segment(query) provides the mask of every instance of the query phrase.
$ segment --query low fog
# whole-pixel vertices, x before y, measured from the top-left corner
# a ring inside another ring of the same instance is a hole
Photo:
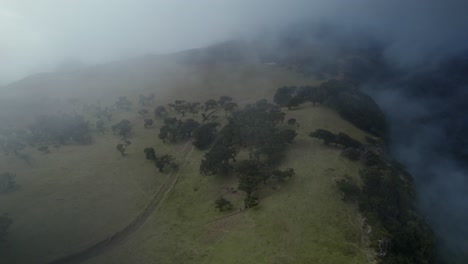
[[[70,61],[82,64],[96,64],[151,53],[165,53],[204,46],[228,39],[254,35],[261,31],[273,30],[293,24],[302,23],[324,23],[335,24],[347,30],[370,30],[380,38],[390,43],[386,53],[389,59],[403,66],[420,63],[428,57],[437,58],[463,49],[468,37],[462,33],[466,27],[466,15],[467,5],[465,1],[426,1],[422,3],[415,1],[393,1],[389,2],[361,0],[351,2],[334,0],[330,1],[317,0],[313,1],[296,0],[290,1],[267,1],[263,0],[245,1],[217,1],[213,0],[191,1],[132,1],[128,0],[108,1],[94,1],[88,0],[67,2],[56,0],[35,1],[31,0],[5,0],[0,3],[0,57],[0,84],[4,85],[34,73],[54,70]]]
[[[228,1],[206,0],[197,1],[129,0],[103,1],[88,0],[78,1],[44,0],[3,0],[0,4],[0,85],[5,86],[32,74],[105,63],[150,54],[163,54],[201,47],[232,39],[254,40],[262,43],[264,49],[274,51],[278,45],[277,39],[290,30],[315,25],[325,25],[335,29],[336,35],[325,40],[326,45],[367,45],[368,37],[361,42],[356,36],[367,36],[379,43],[379,53],[392,72],[384,78],[372,78],[361,80],[361,85],[377,102],[387,115],[391,130],[390,149],[395,158],[406,165],[415,178],[421,210],[435,230],[441,247],[447,255],[462,255],[468,252],[468,230],[465,225],[468,221],[467,145],[465,140],[468,121],[465,116],[467,99],[467,78],[443,73],[453,57],[462,59],[459,69],[468,69],[465,57],[458,55],[468,50],[468,2],[461,0],[439,1],[382,1],[360,0],[354,1],[322,0],[310,1],[302,0],[280,1],[254,0]],[[438,78],[428,79],[431,86],[419,81],[429,76],[433,77],[438,74]],[[310,43],[317,41],[311,37]]]

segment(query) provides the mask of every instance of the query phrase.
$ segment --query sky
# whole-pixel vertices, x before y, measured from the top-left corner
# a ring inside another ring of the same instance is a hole
[[[276,28],[292,23],[324,21],[339,24],[345,27],[368,27],[383,37],[395,42],[389,50],[389,57],[397,57],[403,64],[421,59],[421,51],[430,52],[443,49],[443,45],[449,44],[452,49],[459,49],[460,45],[467,45],[461,40],[460,32],[467,28],[468,20],[465,15],[468,5],[462,0],[435,1],[397,0],[393,1],[371,0],[221,0],[30,0],[0,0],[0,86],[34,73],[52,70],[64,61],[74,60],[89,64],[101,63],[150,53],[159,54],[199,47],[236,37],[248,35],[266,28]]]

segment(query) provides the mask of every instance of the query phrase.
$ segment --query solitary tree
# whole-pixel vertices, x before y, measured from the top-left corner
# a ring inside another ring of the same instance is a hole
[[[159,172],[163,172],[163,169],[167,166],[171,166],[173,167],[177,165],[174,162],[175,158],[171,155],[166,154],[161,156],[156,156],[155,163],[156,166],[159,170]]]
[[[116,146],[116,150],[123,156],[127,155],[126,154],[125,152],[126,148],[124,145],[125,144],[121,144],[121,143]]]
[[[156,159],[156,154],[154,148],[145,148],[144,151],[147,160],[151,160],[155,161]]]

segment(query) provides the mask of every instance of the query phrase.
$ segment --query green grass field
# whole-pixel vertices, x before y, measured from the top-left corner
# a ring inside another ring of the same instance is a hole
[[[288,118],[296,118],[300,125],[294,145],[288,150],[286,160],[278,167],[295,169],[296,176],[275,190],[263,185],[260,191],[260,206],[240,211],[244,195],[241,191],[231,192],[230,187],[237,188],[237,180],[233,177],[202,176],[197,170],[204,153],[192,148],[192,144],[184,142],[176,144],[163,143],[157,136],[161,120],[151,129],[144,129],[142,118],[137,114],[138,108],[129,113],[114,114],[112,124],[125,117],[135,124],[127,157],[121,157],[114,147],[120,140],[109,131],[104,135],[94,134],[95,142],[88,146],[63,146],[57,149],[51,148],[51,154],[43,154],[34,149],[27,149],[33,160],[30,166],[12,157],[0,156],[2,170],[16,173],[20,190],[0,195],[0,213],[8,213],[14,222],[10,231],[6,255],[7,263],[44,263],[80,251],[117,232],[130,223],[146,206],[170,176],[177,180],[173,189],[162,197],[161,202],[143,225],[122,242],[114,245],[84,263],[355,263],[372,263],[373,252],[367,247],[366,238],[361,229],[361,220],[355,205],[344,203],[334,184],[334,179],[347,174],[356,178],[361,165],[341,157],[339,148],[324,146],[320,141],[308,137],[308,133],[320,127],[335,132],[344,132],[363,142],[365,134],[327,108],[306,104],[291,111],[284,109]],[[164,69],[154,76],[158,83],[136,83],[134,87],[110,86],[94,96],[89,91],[75,94],[81,103],[99,100],[105,105],[126,94],[136,105],[138,95],[154,92],[157,96],[155,105],[166,104],[176,99],[200,101],[226,94],[242,105],[263,98],[271,99],[275,90],[282,85],[314,84],[318,82],[276,67],[260,65],[230,66]],[[159,173],[152,163],[144,159],[143,148],[153,146],[158,154],[169,153],[176,157],[181,167],[174,173]],[[215,210],[214,201],[221,195],[234,202],[233,211],[220,213]],[[225,116],[220,109],[219,117]]]

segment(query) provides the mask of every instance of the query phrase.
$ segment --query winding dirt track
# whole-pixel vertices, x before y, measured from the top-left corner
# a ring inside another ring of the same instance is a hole
[[[159,210],[166,199],[175,186],[179,178],[179,171],[177,171],[172,173],[168,176],[159,190],[155,195],[150,202],[132,222],[118,232],[109,237],[104,239],[89,247],[79,252],[49,262],[49,264],[79,263],[96,256],[100,254],[105,250],[107,250],[123,242],[132,234],[136,231],[146,222],[150,215]],[[181,165],[183,165],[192,152],[191,141],[188,141],[184,146],[183,151],[185,154]],[[191,150],[188,150],[189,146]]]

